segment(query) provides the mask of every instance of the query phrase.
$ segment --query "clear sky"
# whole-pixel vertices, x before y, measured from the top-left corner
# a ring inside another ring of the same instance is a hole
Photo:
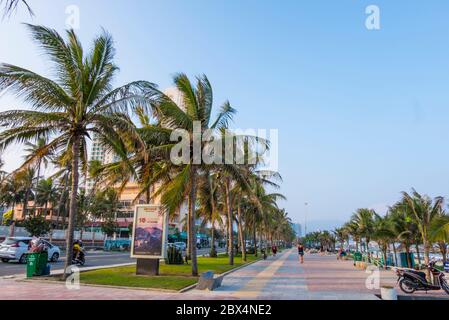
[[[449,103],[449,2],[445,0],[416,1],[296,0],[287,1],[251,0],[122,0],[74,0],[68,1],[29,0],[37,16],[30,18],[23,9],[10,19],[0,22],[0,61],[19,65],[48,75],[48,65],[36,49],[21,22],[42,24],[62,31],[65,27],[67,5],[76,4],[80,9],[80,35],[85,45],[103,28],[112,33],[116,42],[117,62],[121,69],[116,84],[142,79],[158,83],[162,89],[171,85],[171,76],[177,72],[185,72],[191,76],[205,72],[214,86],[216,106],[227,98],[239,110],[234,127],[249,128],[279,129],[279,164],[284,180],[282,191],[288,198],[285,207],[295,221],[304,222],[305,202],[309,203],[309,229],[330,228],[348,219],[354,210],[360,207],[370,207],[382,212],[400,197],[400,191],[408,191],[413,187],[432,196],[449,196],[449,164],[448,137]],[[367,30],[365,9],[370,3],[380,7],[381,30]],[[16,167],[20,160],[20,147],[10,149],[4,156],[8,170]],[[0,99],[0,110],[26,107],[20,102],[4,94]]]

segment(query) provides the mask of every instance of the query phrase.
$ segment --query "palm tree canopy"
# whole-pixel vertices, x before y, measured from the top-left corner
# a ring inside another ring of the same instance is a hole
[[[27,0],[0,0],[0,6],[2,5],[4,6],[3,11],[4,9],[3,17],[5,17],[11,14],[15,11],[16,11],[19,4],[23,4],[27,9],[30,15],[34,17],[34,13],[28,3]]]
[[[90,133],[113,136],[115,133],[113,128],[132,129],[131,121],[126,115],[129,107],[148,106],[148,101],[143,94],[154,85],[144,81],[138,81],[113,89],[111,84],[118,69],[113,62],[115,52],[112,37],[105,31],[95,39],[91,50],[86,53],[73,30],[67,31],[67,42],[56,31],[42,26],[27,25],[34,39],[52,63],[55,74],[55,80],[45,77],[20,67],[8,64],[0,64],[0,90],[8,90],[31,105],[34,110],[13,110],[0,113],[0,125],[8,129],[0,134],[0,149],[4,150],[7,146],[16,143],[28,142],[36,137],[51,141],[44,145],[40,145],[33,156],[28,157],[27,161],[32,162],[54,150],[60,151],[69,150],[75,136],[90,137]],[[81,158],[86,160],[86,143],[83,139],[81,143]]]

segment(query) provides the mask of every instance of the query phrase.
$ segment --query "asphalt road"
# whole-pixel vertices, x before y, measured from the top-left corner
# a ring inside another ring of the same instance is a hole
[[[86,257],[86,262],[85,267],[104,266],[120,264],[131,263],[135,262],[136,260],[130,258],[130,252],[123,253],[115,252],[111,252],[95,251],[93,252],[87,252]],[[4,263],[0,262],[0,277],[16,275],[21,274],[25,274],[26,270],[26,265],[15,262]],[[61,259],[56,263],[50,263],[52,271],[61,270],[64,268],[65,257],[61,257]],[[198,256],[210,253],[209,252],[209,249],[198,249]],[[219,249],[218,252],[224,252],[224,249]],[[80,267],[81,270],[83,267]]]

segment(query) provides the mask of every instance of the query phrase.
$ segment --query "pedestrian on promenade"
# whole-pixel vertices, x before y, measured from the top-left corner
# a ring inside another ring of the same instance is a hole
[[[277,252],[277,246],[273,244],[272,249],[273,255],[276,256]]]
[[[299,244],[298,245],[298,251],[300,263],[303,264],[304,262],[304,247],[301,243]]]

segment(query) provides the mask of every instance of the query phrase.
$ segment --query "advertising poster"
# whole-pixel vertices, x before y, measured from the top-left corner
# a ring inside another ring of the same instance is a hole
[[[138,205],[135,210],[133,230],[133,235],[131,251],[131,258],[150,259],[160,259],[165,257],[165,249],[167,233],[167,217],[164,210],[161,206],[147,205]]]

